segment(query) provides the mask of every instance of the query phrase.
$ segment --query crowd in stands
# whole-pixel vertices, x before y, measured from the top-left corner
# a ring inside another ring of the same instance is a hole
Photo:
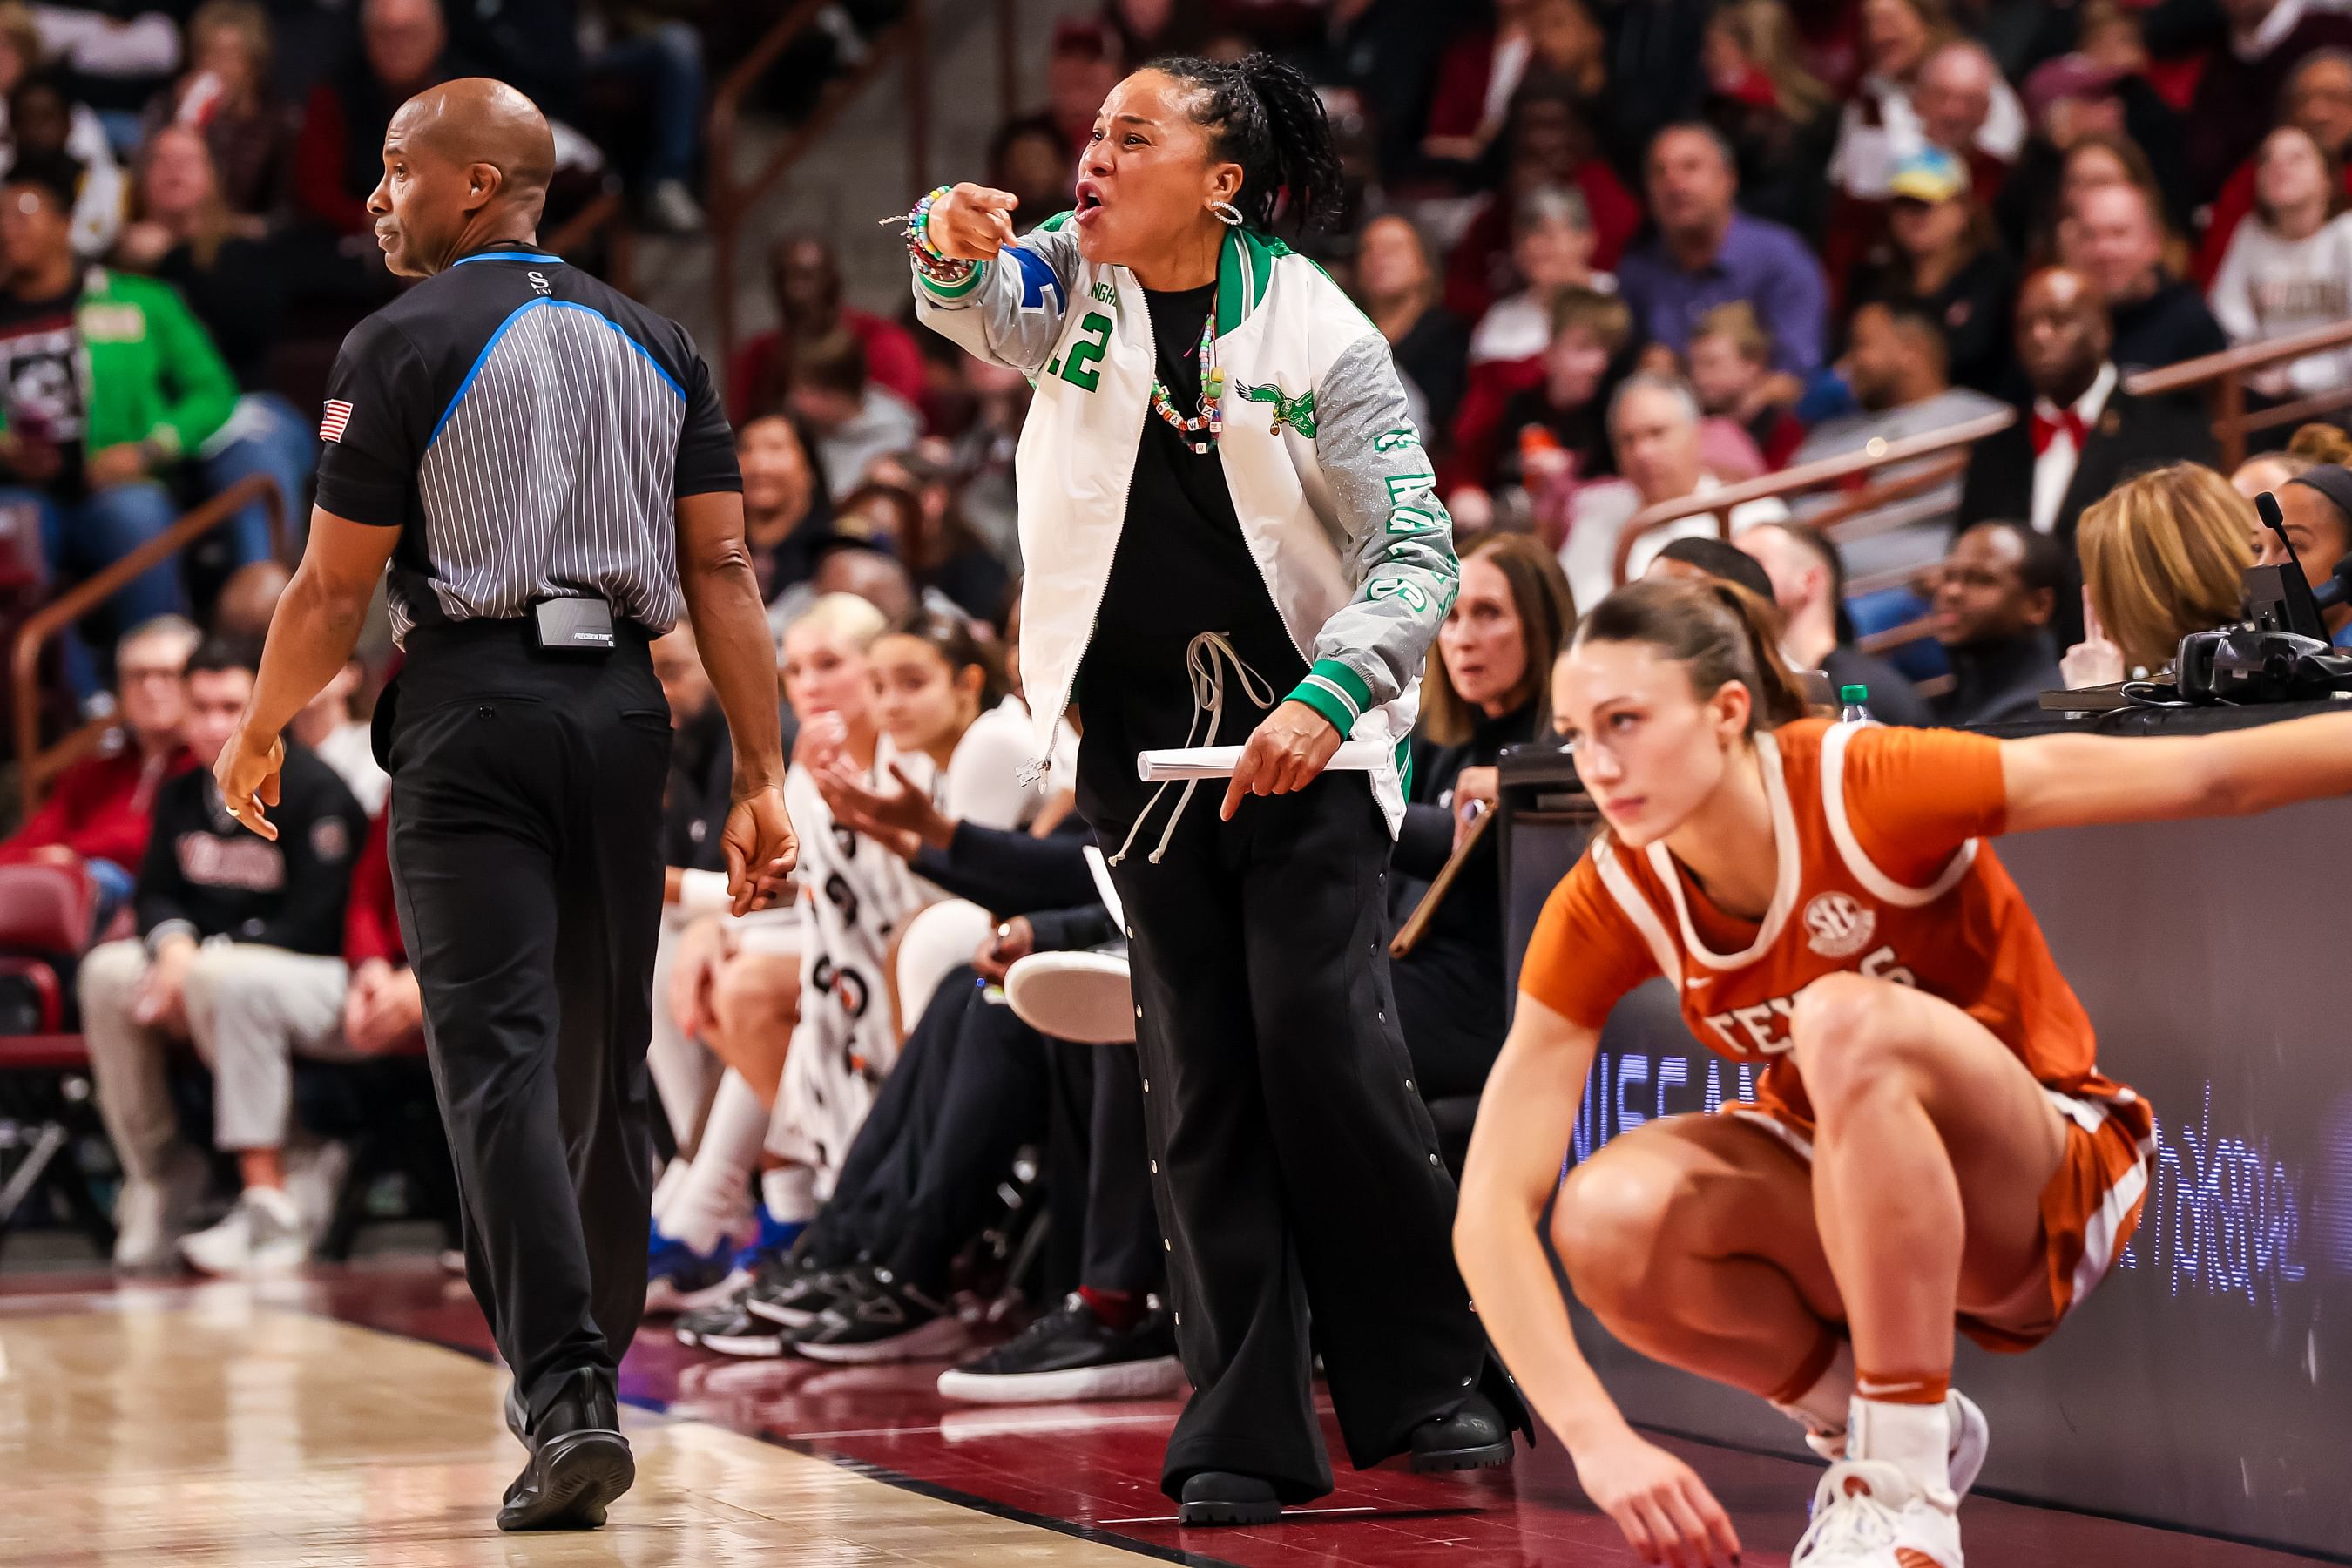
[[[2181,636],[2231,618],[2244,566],[2284,560],[2250,498],[2274,489],[2315,582],[2352,549],[2352,440],[2330,424],[2280,427],[2230,477],[2201,402],[2132,394],[2131,374],[2344,321],[2352,289],[2352,13],[2307,0],[1113,0],[1053,31],[1040,110],[1004,125],[963,175],[1014,192],[1022,230],[1061,213],[1098,103],[1125,71],[1166,52],[1279,51],[1314,74],[1348,145],[1349,224],[1297,239],[1349,288],[1394,352],[1456,531],[1462,591],[1429,661],[1391,914],[1401,925],[1443,871],[1452,889],[1395,956],[1394,988],[1419,1090],[1445,1131],[1479,1092],[1506,1028],[1499,850],[1480,830],[1503,748],[1549,737],[1548,672],[1577,619],[1625,574],[1695,573],[1735,582],[1778,606],[1790,665],[1863,688],[1879,721],[1977,725],[2032,715],[2043,691],[2162,672]],[[677,1152],[655,1194],[648,1293],[688,1342],[727,1354],[869,1361],[981,1351],[941,1383],[954,1397],[999,1400],[1152,1394],[1177,1386],[1132,1053],[1049,1038],[1007,1003],[1021,970],[1121,979],[1121,922],[1068,795],[1025,782],[1013,467],[1029,387],[914,326],[901,277],[848,280],[825,234],[792,233],[769,256],[774,323],[719,366],[738,438],[749,539],[776,638],[803,898],[798,910],[735,919],[718,892],[730,766],[726,727],[683,631],[656,649],[676,735],[652,1073]],[[120,558],[192,500],[262,472],[299,498],[313,447],[289,391],[288,325],[364,309],[390,285],[365,266],[376,131],[407,92],[465,69],[504,73],[571,121],[561,155],[593,185],[611,163],[645,224],[690,230],[704,30],[615,6],[365,0],[347,51],[299,6],[207,0],[184,24],[0,3],[0,464],[68,576]],[[284,553],[249,507],[201,572],[165,562],[116,594],[117,648],[76,647],[65,679],[120,734],[60,776],[0,858],[81,868],[103,894],[78,995],[125,1186],[119,1261],[233,1273],[295,1265],[320,1235],[341,1156],[294,1113],[296,1064],[415,1053],[417,1008],[391,904],[366,699],[383,669],[357,666],[297,728],[277,845],[242,834],[217,811],[205,768],[243,695]],[[1965,464],[1872,505],[1852,482],[1704,511],[1625,544],[1635,518],[1772,474],[2013,415]],[[1008,1346],[973,1346],[969,1306],[1018,1270],[1045,1310]],[[2258,408],[2344,388],[2352,350],[2277,364],[2247,393]],[[181,1041],[210,1069],[208,1129],[168,1091]],[[813,1075],[822,1117],[780,1115],[797,1075]],[[1017,1245],[1040,1205],[1055,1217],[1040,1258]],[[1864,638],[1903,626],[1924,634],[1879,658]],[[871,31],[888,7],[847,5],[840,26]]]

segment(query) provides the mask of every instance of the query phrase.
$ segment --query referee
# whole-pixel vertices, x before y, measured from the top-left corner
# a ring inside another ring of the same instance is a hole
[[[657,840],[671,731],[647,643],[688,615],[732,733],[736,763],[723,840],[736,912],[767,906],[796,856],[784,804],[773,650],[748,554],[733,439],[687,332],[541,250],[534,238],[554,160],[550,127],[530,101],[502,82],[469,78],[412,98],[391,121],[371,210],[391,270],[425,280],[352,330],[334,367],[310,542],[275,615],[252,703],[215,769],[230,814],[273,838],[284,726],[344,664],[386,565],[394,627],[407,658],[376,718],[377,754],[392,774],[390,852],[403,927],[421,987],[426,1042],[463,1198],[467,1277],[516,1381],[508,1417],[530,1455],[497,1518],[501,1529],[595,1528],[635,1474],[617,1421],[615,1373],[641,1314],[652,1163],[645,1060],[664,870]]]

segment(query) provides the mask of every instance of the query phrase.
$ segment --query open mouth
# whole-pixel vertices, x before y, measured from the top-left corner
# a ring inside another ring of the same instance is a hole
[[[1075,209],[1076,221],[1084,224],[1100,213],[1104,205],[1101,189],[1091,180],[1083,180],[1076,185],[1075,195]]]

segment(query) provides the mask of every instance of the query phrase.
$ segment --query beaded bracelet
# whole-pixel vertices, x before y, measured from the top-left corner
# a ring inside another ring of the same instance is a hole
[[[951,187],[941,184],[921,197],[909,213],[907,221],[909,243],[938,262],[947,263],[952,260],[932,242],[928,232],[929,216],[932,208],[939,200],[950,193]]]
[[[912,264],[920,274],[932,282],[947,285],[960,284],[971,275],[977,263],[950,258],[930,240],[928,231],[929,212],[938,200],[950,193],[951,187],[941,185],[924,195],[904,217],[880,220],[886,225],[897,223],[902,226]]]
[[[971,276],[978,263],[968,260],[936,261],[921,248],[910,243],[909,254],[916,270],[931,282],[950,286],[961,283]]]

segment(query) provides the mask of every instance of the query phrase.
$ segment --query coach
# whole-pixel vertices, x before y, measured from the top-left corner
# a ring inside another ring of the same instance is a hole
[[[651,1167],[645,1057],[664,872],[657,841],[671,729],[646,645],[687,614],[734,737],[733,801],[722,833],[736,912],[769,904],[796,855],[783,799],[773,655],[748,553],[733,440],[687,332],[541,250],[534,238],[554,157],[548,124],[530,100],[500,82],[470,78],[412,98],[391,121],[370,209],[391,270],[425,280],[352,331],[334,369],[310,544],[275,616],[252,704],[215,769],[230,813],[271,837],[284,726],[343,664],[387,563],[393,626],[408,657],[377,716],[377,754],[392,774],[390,851],[402,922],[421,988],[427,1044],[463,1196],[467,1276],[516,1382],[508,1419],[530,1453],[498,1518],[501,1529],[595,1528],[635,1475],[617,1422],[615,1374],[641,1312]]]

